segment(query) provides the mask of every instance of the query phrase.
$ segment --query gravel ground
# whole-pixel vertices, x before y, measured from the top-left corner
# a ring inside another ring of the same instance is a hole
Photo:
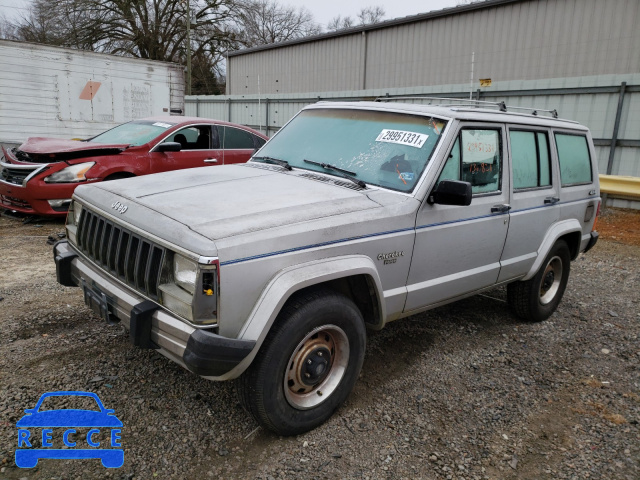
[[[19,220],[1,217],[0,222],[0,436],[0,478],[222,478],[503,479],[640,479],[640,294],[640,247],[603,238],[594,249],[574,262],[567,292],[557,312],[548,321],[534,325],[517,321],[507,312],[503,288],[391,324],[381,332],[369,332],[367,353],[361,377],[348,401],[326,424],[305,435],[281,439],[258,427],[236,400],[234,384],[206,382],[154,352],[132,348],[120,327],[108,327],[84,306],[80,290],[58,286],[46,236],[64,229],[61,221],[24,224]],[[16,421],[47,390],[95,391],[123,422],[124,467],[105,470],[98,460],[42,460],[34,470],[18,469],[13,462],[17,439]],[[609,226],[616,214],[605,216]]]

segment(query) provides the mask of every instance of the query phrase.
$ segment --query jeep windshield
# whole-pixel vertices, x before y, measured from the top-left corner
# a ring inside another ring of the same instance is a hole
[[[143,121],[139,120],[126,123],[113,128],[94,137],[88,140],[90,142],[109,144],[128,144],[132,146],[138,146],[146,144],[157,137],[175,124],[158,121]]]
[[[323,163],[354,173],[354,177],[370,185],[375,185],[403,192],[411,192],[415,186],[428,163],[446,125],[445,120],[424,116],[367,110],[326,108],[304,110],[263,147],[253,161],[262,161],[261,158],[269,157],[284,160],[293,167],[321,172],[330,175],[343,176],[319,165]]]

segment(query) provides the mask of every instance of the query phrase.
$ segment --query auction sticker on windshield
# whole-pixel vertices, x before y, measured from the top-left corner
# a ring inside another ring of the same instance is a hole
[[[376,141],[381,142],[393,143],[411,146],[417,148],[421,148],[424,143],[428,139],[428,135],[414,132],[394,130],[387,129],[383,129],[376,139]]]

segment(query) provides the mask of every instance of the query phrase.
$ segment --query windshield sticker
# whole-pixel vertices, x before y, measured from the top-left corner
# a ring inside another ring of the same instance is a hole
[[[419,133],[404,131],[385,129],[383,129],[376,139],[377,142],[381,142],[392,143],[410,146],[417,148],[421,148],[428,138],[428,135]]]
[[[463,163],[479,163],[486,162],[493,163],[493,158],[497,155],[498,149],[498,132],[494,130],[462,130],[462,136],[464,156]]]
[[[164,128],[169,128],[173,126],[174,125],[170,124],[159,122],[157,122],[152,125]]]
[[[431,122],[432,127],[433,125],[434,130],[437,135],[440,135],[445,124],[443,122],[432,119]]]

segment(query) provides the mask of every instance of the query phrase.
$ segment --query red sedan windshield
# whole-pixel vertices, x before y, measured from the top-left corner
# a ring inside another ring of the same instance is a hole
[[[168,123],[160,121],[133,121],[118,126],[94,137],[88,141],[92,142],[110,144],[128,144],[134,146],[139,146],[147,143],[160,135],[165,131],[174,126],[175,124]]]

